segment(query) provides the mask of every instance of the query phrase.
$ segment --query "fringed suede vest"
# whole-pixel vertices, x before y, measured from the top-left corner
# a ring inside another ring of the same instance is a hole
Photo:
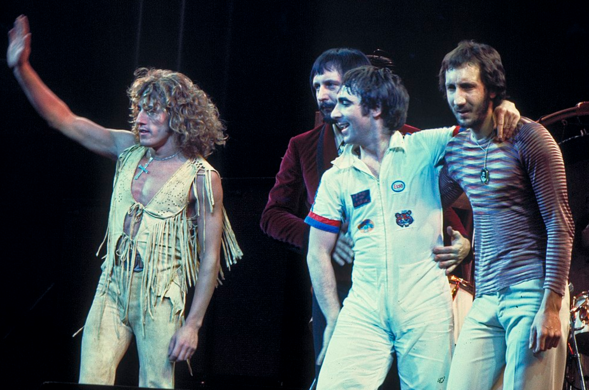
[[[203,235],[206,229],[195,225],[189,215],[188,202],[191,189],[196,200],[195,208],[198,213],[200,201],[212,212],[214,205],[211,182],[211,174],[215,169],[201,157],[186,161],[170,178],[148,204],[143,205],[135,201],[131,192],[132,183],[138,163],[145,154],[146,148],[139,145],[134,145],[123,152],[118,159],[114,181],[107,233],[101,248],[106,244],[106,251],[102,268],[106,282],[99,294],[104,294],[111,283],[115,284],[125,319],[128,309],[130,280],[134,277],[134,283],[141,282],[141,306],[144,318],[165,297],[171,298],[174,309],[174,321],[183,322],[187,289],[195,284],[198,277],[199,253],[205,248],[199,248],[197,234],[199,227]],[[228,270],[242,255],[224,209],[223,210],[223,225],[222,250]],[[127,214],[133,219],[131,225],[134,232],[129,235],[124,232],[124,224]],[[196,183],[197,175],[204,175],[204,185],[199,194]],[[142,261],[143,270],[135,273],[137,255]],[[223,278],[222,268],[219,277]]]

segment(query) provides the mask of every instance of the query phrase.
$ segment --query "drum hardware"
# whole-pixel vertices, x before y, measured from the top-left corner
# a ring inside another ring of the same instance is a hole
[[[579,102],[576,106],[569,108],[544,116],[537,120],[537,122],[545,126],[561,121],[574,116],[578,117],[581,116],[589,115],[589,102]]]
[[[571,317],[571,321],[574,321],[571,326],[571,331],[575,337],[575,341],[580,352],[584,354],[589,354],[589,291],[584,291],[574,297],[572,303],[572,308],[570,311]]]
[[[579,377],[579,381],[581,386],[580,390],[587,390],[585,380],[585,375],[583,369],[582,364],[575,333],[577,328],[574,328],[575,320],[574,315],[572,312],[571,321],[571,329],[569,337],[570,340],[568,345],[570,358],[574,359],[574,363],[576,367],[577,372],[576,373]],[[569,383],[569,389],[578,389],[573,386],[575,372],[572,373],[573,378],[568,378],[571,383]],[[567,365],[567,373],[570,377],[569,369],[573,363],[569,362]],[[565,373],[565,379],[567,376]]]
[[[584,129],[581,129],[579,134],[565,139],[559,142],[558,141],[558,145],[562,145],[573,140],[588,136],[589,136],[589,132],[587,129],[583,128]],[[565,125],[566,127],[566,122]]]
[[[474,295],[474,287],[470,282],[452,275],[448,277],[452,300],[453,321],[454,329],[454,340],[456,342],[465,319],[473,303]]]
[[[461,278],[451,275],[449,276],[449,280],[451,287],[451,295],[453,299],[455,298],[457,294],[459,289],[465,290],[467,292],[471,295],[474,295],[474,286],[469,282]]]
[[[573,298],[572,307],[570,311],[570,327],[568,348],[569,352],[569,357],[565,377],[569,385],[568,389],[577,389],[573,384],[575,381],[575,376],[579,376],[580,390],[587,390],[586,384],[585,375],[580,354],[586,351],[587,336],[586,334],[589,330],[589,304],[588,300],[589,296],[588,291],[584,291]],[[571,370],[576,369],[576,372]]]
[[[564,161],[566,165],[580,161],[585,160],[589,158],[589,151],[588,147],[589,143],[589,101],[579,103],[572,107],[546,115],[537,120],[536,122],[546,127],[552,135],[562,151]]]

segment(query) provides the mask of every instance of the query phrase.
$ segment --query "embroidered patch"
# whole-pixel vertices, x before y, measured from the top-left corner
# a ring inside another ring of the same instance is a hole
[[[395,192],[402,192],[405,188],[405,184],[403,181],[399,180],[392,182],[391,189]]]
[[[396,222],[399,226],[403,227],[407,227],[413,223],[414,222],[414,218],[412,216],[412,211],[410,210],[402,210],[401,212],[397,213],[395,213],[396,218]]]
[[[371,202],[370,191],[371,190],[365,190],[355,194],[352,194],[351,196],[354,208],[358,208]]]
[[[373,230],[374,226],[374,222],[369,219],[365,219],[365,220],[361,222],[358,226],[358,229],[363,233],[367,233]]]

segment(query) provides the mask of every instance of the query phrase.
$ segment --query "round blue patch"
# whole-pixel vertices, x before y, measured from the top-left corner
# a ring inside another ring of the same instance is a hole
[[[399,180],[392,182],[391,189],[395,192],[402,192],[405,188],[406,187],[404,182],[400,180]]]

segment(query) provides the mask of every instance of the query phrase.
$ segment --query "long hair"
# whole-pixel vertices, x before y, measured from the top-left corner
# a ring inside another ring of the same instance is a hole
[[[464,40],[460,42],[456,48],[447,54],[443,59],[439,73],[439,88],[443,93],[446,99],[445,75],[447,70],[458,68],[468,64],[478,65],[480,70],[480,78],[488,93],[495,93],[496,97],[492,100],[495,107],[500,104],[506,97],[506,82],[505,71],[499,53],[491,46],[473,41]]]
[[[133,134],[138,137],[138,126],[136,122],[140,105],[164,109],[169,115],[169,126],[176,136],[181,152],[188,158],[194,158],[200,155],[207,157],[213,152],[216,145],[224,145],[226,140],[225,127],[220,119],[218,110],[207,94],[182,73],[159,69],[138,68],[134,74],[135,80],[127,92],[130,102],[130,114]]]

